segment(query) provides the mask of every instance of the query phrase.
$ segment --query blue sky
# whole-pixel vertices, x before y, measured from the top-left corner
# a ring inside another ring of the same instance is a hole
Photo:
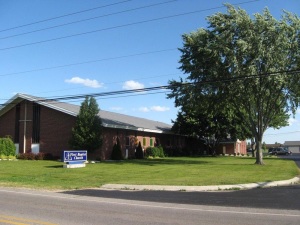
[[[225,12],[224,1],[186,0],[133,0],[129,1],[121,0],[25,0],[0,0],[0,85],[0,104],[4,103],[16,93],[24,93],[44,97],[85,94],[117,91],[138,88],[146,88],[167,85],[169,80],[186,76],[178,69],[180,54],[177,48],[182,47],[181,35],[195,30],[201,27],[207,27],[206,17],[217,12]],[[166,99],[166,91],[159,93],[139,93],[133,96],[97,98],[98,103],[101,109],[160,121],[171,124],[171,120],[175,120],[177,112],[172,99]],[[238,4],[250,14],[263,11],[264,7],[268,7],[274,17],[279,18],[283,9],[300,15],[300,2],[296,0],[261,0],[257,1],[237,0],[227,0],[232,4]],[[264,142],[269,143],[300,140],[300,110],[298,110],[295,118],[290,118],[290,126],[276,130],[270,129],[265,133]],[[71,102],[79,105],[82,99]]]

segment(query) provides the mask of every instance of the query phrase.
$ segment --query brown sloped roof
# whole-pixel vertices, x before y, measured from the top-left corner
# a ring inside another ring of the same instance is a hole
[[[136,117],[118,113],[111,112],[103,110],[100,110],[99,115],[101,118],[104,127],[107,127],[125,129],[141,131],[159,133],[171,133],[171,125],[157,121],[150,120],[142,118]],[[55,101],[49,101],[46,99],[38,97],[25,94],[17,94],[4,104],[4,106],[0,110],[0,116],[8,111],[21,101],[26,100],[35,102],[39,104],[73,116],[77,116],[80,110],[80,106],[68,103]]]

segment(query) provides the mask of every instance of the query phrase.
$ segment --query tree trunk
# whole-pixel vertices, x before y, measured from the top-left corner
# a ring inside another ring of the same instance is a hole
[[[262,148],[262,137],[258,137],[260,138],[256,138],[256,160],[255,164],[260,165],[264,165],[263,159]]]
[[[253,159],[255,156],[255,151],[256,145],[254,139],[255,138],[251,138],[251,147],[252,151],[251,151]]]

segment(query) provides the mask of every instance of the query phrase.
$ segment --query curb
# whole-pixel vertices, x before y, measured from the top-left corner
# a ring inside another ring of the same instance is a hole
[[[267,182],[263,182],[244,184],[227,185],[197,186],[173,186],[151,185],[138,185],[116,184],[106,184],[101,186],[101,188],[105,189],[124,190],[130,190],[149,191],[151,190],[156,191],[188,191],[192,192],[207,191],[211,191],[234,190],[241,190],[259,188],[270,187],[283,186],[287,186],[299,183],[300,181],[300,177],[295,177],[293,178],[288,180],[276,181]]]

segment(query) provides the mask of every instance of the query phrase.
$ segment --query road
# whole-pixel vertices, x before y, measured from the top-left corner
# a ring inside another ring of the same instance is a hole
[[[239,224],[270,224],[274,225],[279,224],[295,224],[299,225],[300,217],[300,184],[288,187],[284,187],[268,188],[239,191],[215,192],[175,192],[153,191],[114,191],[95,189],[67,191],[63,192],[52,192],[22,189],[0,188],[0,224],[104,224],[120,224],[124,225],[129,224],[206,224],[228,224],[232,225]]]
[[[116,225],[120,224],[124,225],[145,224],[153,225],[158,224],[177,224],[181,225],[198,224],[214,225],[218,224],[229,225],[271,224],[274,225],[291,224],[300,225],[300,184],[286,187],[262,188],[258,189],[218,192],[178,192],[156,191],[125,191],[94,189],[64,191],[56,192],[24,189],[8,188],[0,188],[0,224],[14,224],[18,225],[31,224],[42,224],[46,225],[59,224],[82,224],[112,224]]]

